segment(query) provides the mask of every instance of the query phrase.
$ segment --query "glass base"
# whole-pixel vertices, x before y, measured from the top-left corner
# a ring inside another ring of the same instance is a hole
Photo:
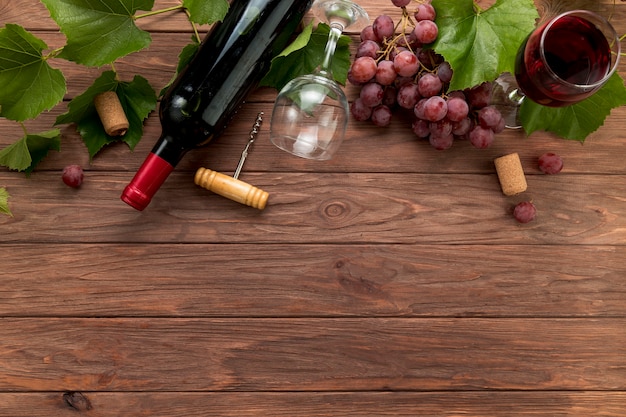
[[[312,7],[313,14],[321,21],[330,24],[337,24],[341,25],[342,29],[350,28],[352,30],[360,30],[370,24],[370,20],[368,14],[362,7],[350,0],[316,0]]]

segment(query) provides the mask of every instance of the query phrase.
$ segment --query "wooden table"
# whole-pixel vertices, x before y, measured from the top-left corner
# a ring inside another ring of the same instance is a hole
[[[385,130],[353,121],[338,157],[322,164],[293,157],[270,145],[266,123],[240,178],[270,192],[268,208],[259,212],[203,190],[193,184],[193,174],[200,165],[230,174],[234,170],[257,112],[265,111],[268,119],[276,92],[263,88],[251,96],[225,134],[212,145],[189,154],[143,213],[120,202],[120,195],[159,135],[159,121],[154,113],[146,123],[144,138],[133,153],[123,144],[108,147],[91,161],[73,126],[62,126],[62,151],[50,154],[30,177],[1,169],[0,186],[8,189],[13,217],[0,216],[0,416],[362,416],[626,416],[626,109],[616,109],[603,127],[582,145],[540,132],[527,138],[521,131],[506,131],[489,150],[478,150],[463,142],[443,153],[414,138],[406,121],[398,118]],[[116,67],[124,79],[143,74],[157,91],[171,78],[180,49],[191,36],[183,14],[169,14],[139,22],[154,38],[149,50],[123,58]],[[55,49],[65,42],[44,7],[34,0],[0,0],[0,24],[13,21],[33,31]],[[522,195],[508,198],[501,193],[492,160],[511,151],[520,153],[530,189]],[[68,100],[80,93],[105,69],[86,69],[58,59],[50,63],[68,75]],[[535,159],[547,150],[561,154],[566,162],[561,175],[541,175]],[[521,226],[510,215],[513,204],[531,198],[539,209],[536,221]],[[62,184],[61,169],[72,162],[86,167],[85,182],[78,191]],[[23,130],[14,122],[0,120],[0,148],[20,139]],[[26,125],[33,132],[49,130],[68,102]],[[398,14],[388,1],[361,1],[371,15]],[[621,34],[626,32],[626,4],[618,2],[612,19]],[[177,4],[175,0],[158,0],[155,9]],[[351,100],[357,91],[347,86]]]

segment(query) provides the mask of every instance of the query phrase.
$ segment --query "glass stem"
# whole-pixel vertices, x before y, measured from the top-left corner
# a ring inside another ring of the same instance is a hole
[[[337,46],[338,41],[343,31],[343,27],[339,24],[331,24],[330,29],[329,36],[326,45],[323,60],[319,68],[318,73],[328,78],[332,78],[332,72],[331,68],[332,64],[332,60]]]

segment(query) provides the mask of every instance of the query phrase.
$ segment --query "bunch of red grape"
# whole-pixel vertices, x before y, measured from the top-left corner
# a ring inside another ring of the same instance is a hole
[[[412,129],[417,137],[427,139],[434,148],[441,150],[450,148],[455,139],[468,139],[476,148],[486,148],[493,143],[495,134],[501,132],[506,125],[498,109],[489,105],[491,83],[484,83],[473,88],[460,91],[447,91],[454,72],[444,58],[429,47],[438,38],[439,30],[435,22],[436,11],[429,0],[419,3],[413,13],[406,9],[412,0],[391,0],[395,6],[402,8],[402,20],[396,25],[389,15],[378,16],[371,25],[363,29],[360,35],[361,40],[348,74],[348,80],[360,88],[358,97],[351,105],[351,113],[357,121],[370,121],[377,126],[389,126],[393,112],[398,110],[412,113]]]

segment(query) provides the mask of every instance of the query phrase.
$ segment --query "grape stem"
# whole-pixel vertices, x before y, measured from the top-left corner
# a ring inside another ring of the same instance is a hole
[[[143,14],[137,15],[133,17],[135,20],[143,18],[160,14],[178,10],[184,9],[184,7],[181,3],[180,5],[162,9],[151,11]]]

